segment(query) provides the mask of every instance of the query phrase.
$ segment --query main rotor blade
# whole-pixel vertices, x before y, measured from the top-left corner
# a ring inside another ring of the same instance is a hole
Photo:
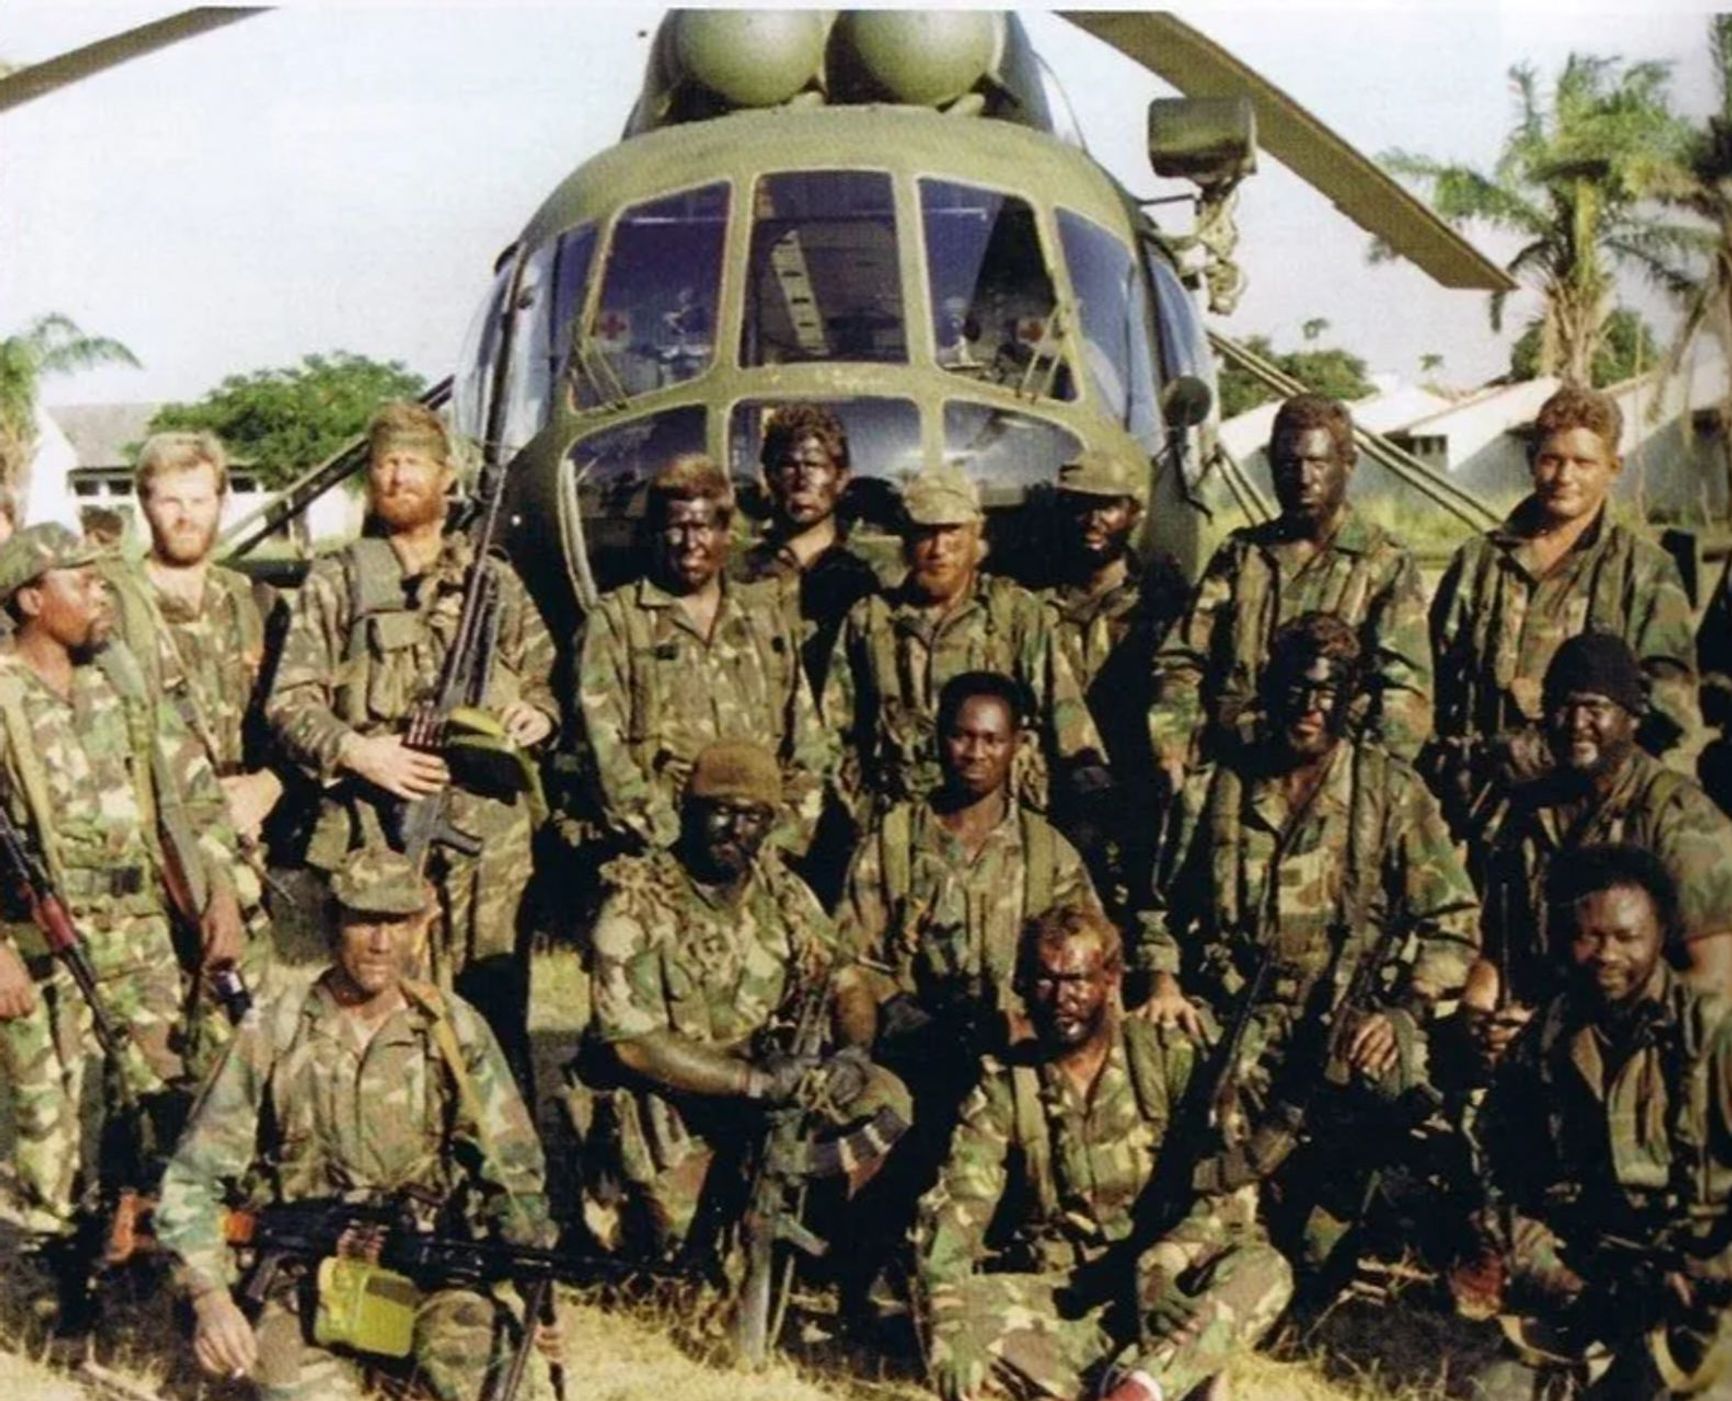
[[[186,10],[103,39],[0,78],[0,111],[4,111],[123,63],[207,31],[259,14],[270,7],[202,7]]]
[[[1106,11],[1061,11],[1063,17],[1138,62],[1189,97],[1249,96],[1255,109],[1259,144],[1333,202],[1344,214],[1447,287],[1494,291],[1515,289],[1514,280],[1413,194],[1278,88],[1195,29],[1168,12]]]

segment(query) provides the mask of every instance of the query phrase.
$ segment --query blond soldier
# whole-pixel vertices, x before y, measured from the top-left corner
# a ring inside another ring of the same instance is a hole
[[[457,477],[450,441],[438,416],[418,405],[397,402],[380,409],[369,430],[368,496],[371,516],[383,528],[316,562],[298,593],[265,713],[284,751],[323,787],[323,805],[307,851],[308,864],[325,871],[339,869],[353,849],[386,841],[385,818],[399,804],[432,798],[453,781],[443,756],[407,745],[403,729],[417,706],[432,698],[455,632],[474,549],[465,533],[445,531],[446,499]],[[520,1076],[527,1077],[528,949],[518,918],[531,871],[532,809],[526,793],[485,794],[457,784],[448,798],[449,824],[477,845],[473,855],[438,844],[431,864],[443,913],[430,947],[433,981],[460,992],[484,1013]],[[550,684],[555,652],[548,631],[517,574],[503,559],[488,558],[496,590],[494,643],[482,703],[514,745],[529,750],[553,734],[560,712]]]

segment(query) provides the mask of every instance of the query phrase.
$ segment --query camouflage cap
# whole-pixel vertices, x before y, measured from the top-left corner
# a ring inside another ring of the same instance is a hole
[[[749,741],[722,741],[706,747],[697,757],[686,791],[691,798],[728,799],[779,806],[783,796],[780,769],[774,757],[762,747]]]
[[[357,913],[393,916],[407,916],[421,913],[429,907],[432,897],[431,888],[406,857],[388,848],[368,847],[353,852],[331,878],[331,891],[343,908]]]
[[[1059,491],[1099,497],[1129,497],[1140,504],[1146,499],[1146,465],[1123,454],[1100,448],[1087,448],[1060,468],[1057,483]]]
[[[902,494],[903,507],[909,522],[925,526],[950,526],[981,520],[982,513],[978,485],[953,465],[926,468],[904,487]]]
[[[0,602],[7,600],[20,588],[37,580],[45,573],[53,569],[78,567],[102,558],[105,552],[100,546],[84,541],[65,526],[53,523],[46,523],[27,527],[15,533],[0,549]]]

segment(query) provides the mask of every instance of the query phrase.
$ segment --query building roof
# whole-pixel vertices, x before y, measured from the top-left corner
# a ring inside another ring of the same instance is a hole
[[[125,447],[147,438],[149,421],[162,406],[158,403],[98,403],[50,407],[48,413],[74,447],[80,468],[120,467],[129,465]]]

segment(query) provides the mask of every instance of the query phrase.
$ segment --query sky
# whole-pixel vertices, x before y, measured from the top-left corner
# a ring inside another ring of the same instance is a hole
[[[305,353],[342,349],[406,363],[433,379],[450,370],[496,258],[564,175],[615,140],[639,85],[659,10],[596,4],[300,3],[218,30],[0,115],[0,335],[52,310],[131,347],[144,368],[96,370],[44,383],[47,403],[196,398],[227,374],[296,363]],[[1490,167],[1515,110],[1507,70],[1523,60],[1552,75],[1571,52],[1671,61],[1677,106],[1700,115],[1714,103],[1702,8],[1662,0],[1635,7],[1362,0],[1354,4],[1195,5],[1179,14],[1277,84],[1353,144],[1373,154],[1397,147]],[[1368,266],[1368,237],[1267,155],[1240,193],[1241,259],[1251,286],[1224,330],[1233,335],[1270,334],[1279,349],[1298,347],[1306,319],[1328,319],[1321,341],[1356,351],[1376,370],[1417,378],[1421,355],[1444,355],[1443,380],[1465,387],[1500,373],[1531,302],[1515,298],[1504,336],[1490,332],[1484,293],[1442,290],[1409,264]],[[1159,193],[1144,147],[1146,101],[1169,90],[1135,65],[1048,12],[1023,11],[1032,39],[1064,85],[1091,152],[1137,195]],[[26,64],[182,7],[174,4],[0,3],[0,59]],[[1664,328],[1671,314],[1655,295],[1629,282],[1625,296]],[[1479,230],[1474,241],[1501,262],[1516,245]]]

